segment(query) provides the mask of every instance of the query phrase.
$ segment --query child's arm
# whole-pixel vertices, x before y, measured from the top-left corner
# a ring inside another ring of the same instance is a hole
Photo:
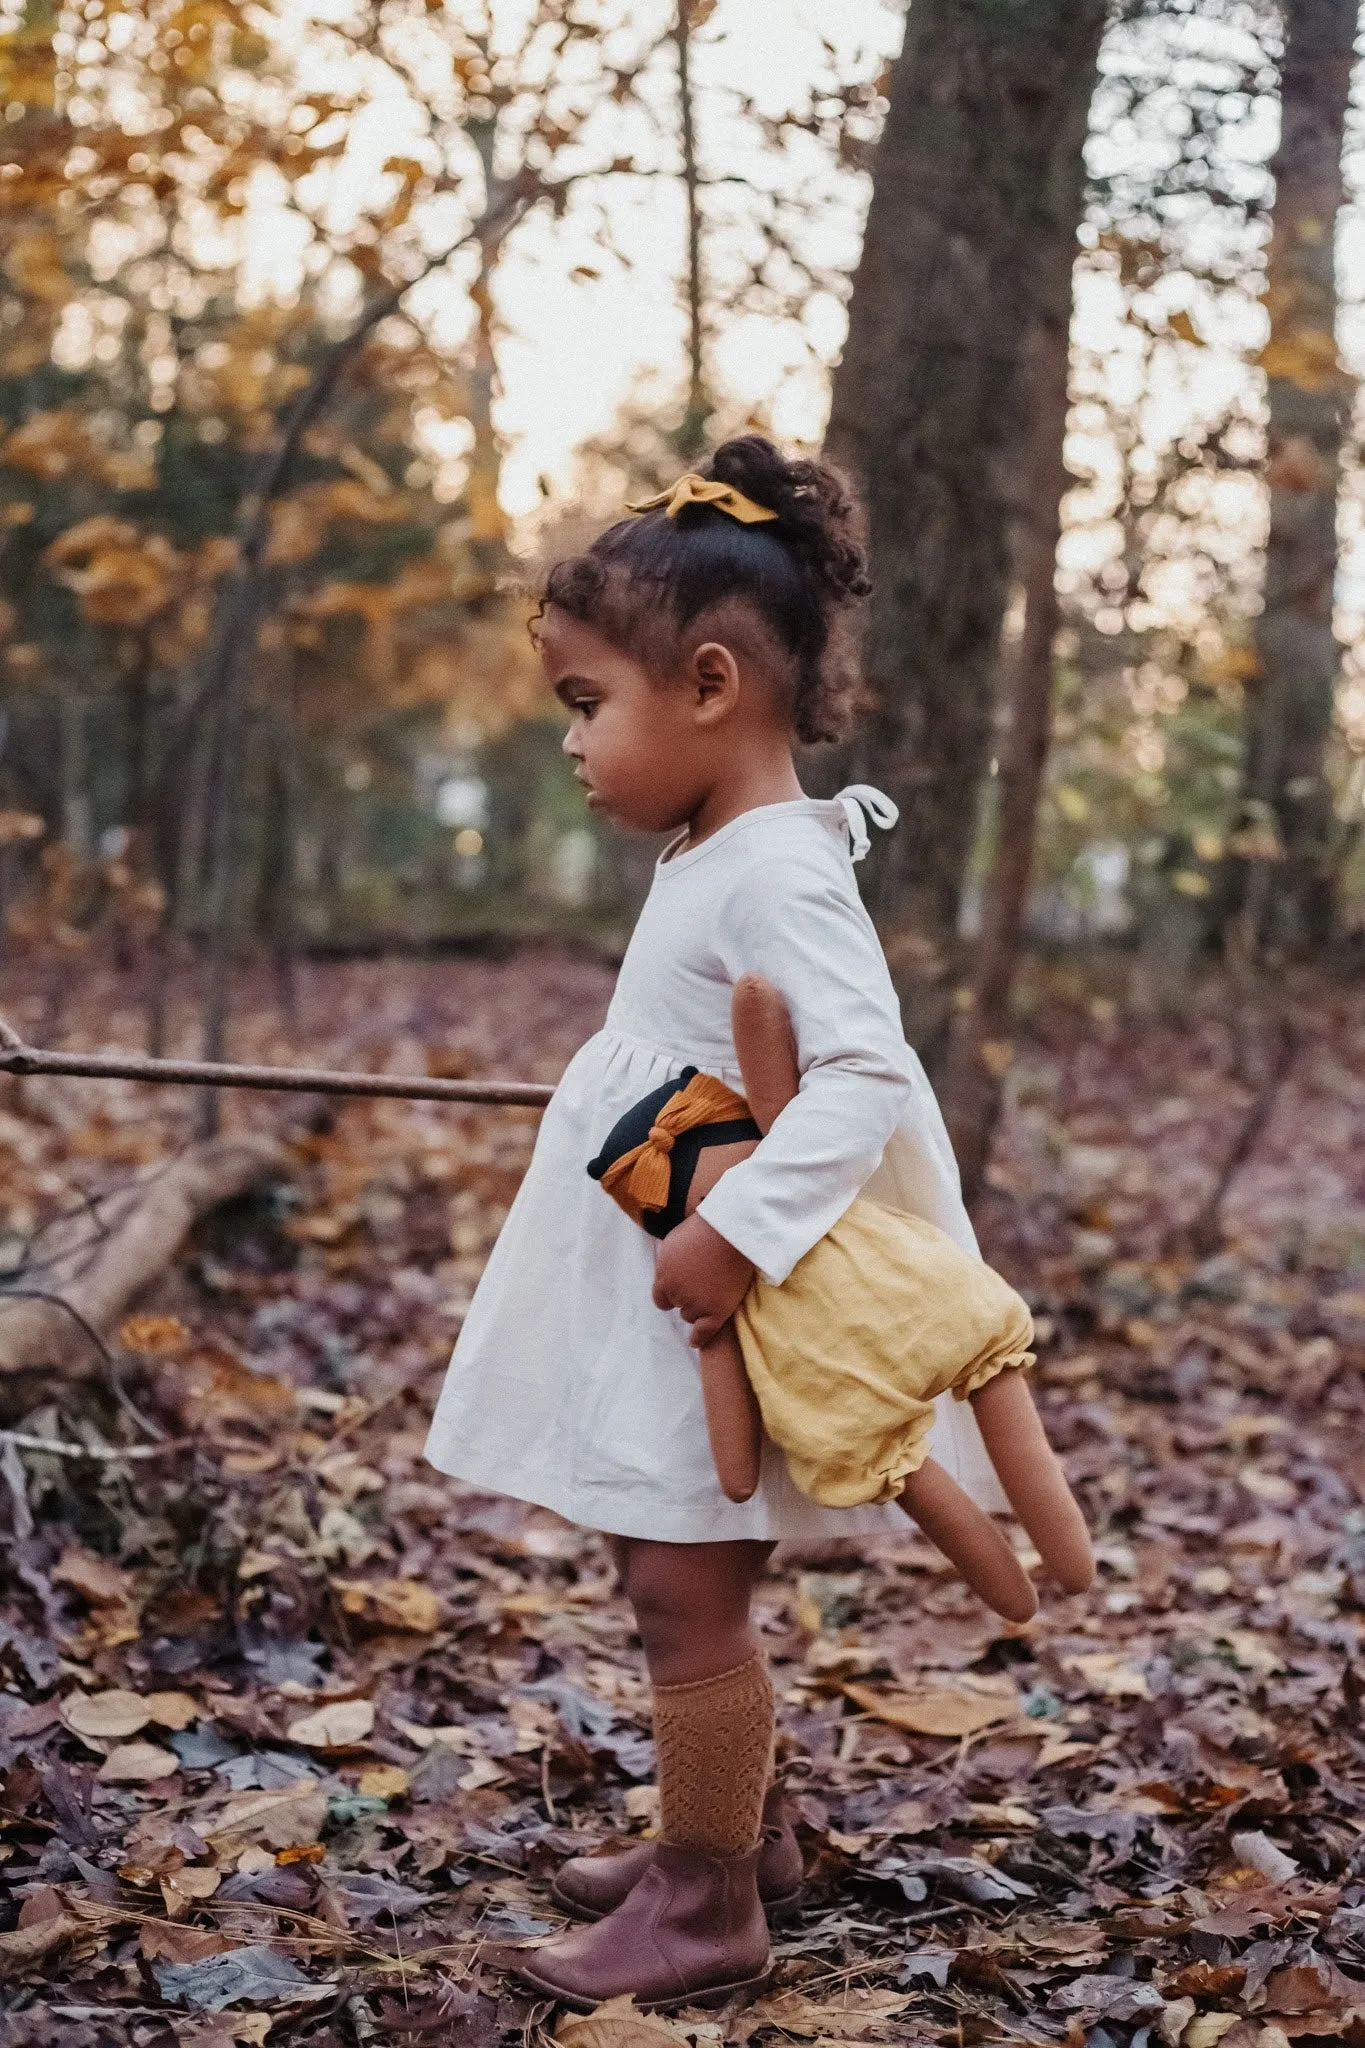
[[[795,1034],[800,1088],[749,1160],[732,1167],[697,1211],[716,1233],[773,1281],[783,1281],[800,1258],[831,1228],[872,1175],[914,1092],[917,1067],[901,1030],[898,1004],[875,931],[851,887],[813,862],[785,860],[768,863],[746,876],[742,892],[718,908],[718,951],[733,981],[750,972],[773,984],[787,1006]]]

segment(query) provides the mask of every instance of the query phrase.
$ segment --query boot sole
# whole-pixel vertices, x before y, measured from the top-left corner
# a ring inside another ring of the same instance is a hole
[[[594,1922],[601,1920],[614,1908],[600,1909],[588,1906],[560,1888],[557,1882],[551,1884],[551,1897],[560,1908],[579,1921]],[[770,1897],[760,1896],[760,1901],[768,1918],[788,1918],[799,1908],[803,1887],[799,1885],[790,1891]]]
[[[771,1974],[771,1959],[761,1972],[745,1979],[655,1999],[639,1999],[637,2011],[667,2013],[692,2005],[707,2009],[723,2005],[736,1993],[764,1986]],[[575,2011],[589,2013],[594,2011],[602,2001],[587,1995],[567,1990],[537,1975],[532,1969],[521,1966],[514,1973],[519,1981]]]

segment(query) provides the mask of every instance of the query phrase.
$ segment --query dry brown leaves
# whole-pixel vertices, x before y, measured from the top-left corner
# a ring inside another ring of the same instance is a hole
[[[802,1912],[776,1929],[773,1983],[741,2009],[650,2019],[623,2002],[557,2020],[515,1993],[506,1967],[558,1923],[547,1880],[587,1836],[655,1825],[645,1681],[601,1542],[542,1513],[459,1491],[422,1463],[424,1427],[454,1331],[529,1153],[533,1118],[359,1103],[295,1129],[298,1183],[209,1226],[121,1334],[126,1378],[165,1428],[205,1439],[195,1454],[126,1470],[25,1455],[1,1466],[9,1567],[0,1604],[0,2048],[99,2023],[102,2043],[447,2041],[475,2048],[552,2036],[567,2048],[665,2048],[666,2042],[1047,2041],[1093,2048],[1365,2048],[1365,1462],[1361,1365],[1365,1357],[1365,1037],[1326,994],[1304,1014],[1305,1052],[1228,1205],[1229,1244],[1212,1260],[1172,1249],[1248,1099],[1223,1020],[1125,1029],[1046,1006],[1020,1059],[984,1224],[990,1248],[1039,1311],[1042,1404],[1097,1529],[1101,1580],[1087,1600],[1051,1599],[1026,1631],[996,1625],[915,1537],[779,1554],[758,1599],[782,1717],[780,1757],[809,1867]],[[241,1055],[551,1076],[601,1015],[606,971],[549,956],[512,962],[312,969],[303,1036],[286,1042],[265,1001],[242,1016]],[[30,1083],[0,1104],[0,1153],[12,1265],[51,1213],[85,1205],[176,1143],[185,1106],[125,1089]],[[43,1386],[14,1418],[31,1434],[119,1436],[114,1406]],[[82,1042],[137,1041],[128,990],[92,975],[70,1017]]]

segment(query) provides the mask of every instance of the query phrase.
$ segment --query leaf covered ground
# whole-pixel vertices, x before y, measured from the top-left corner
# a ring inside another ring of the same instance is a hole
[[[423,1434],[454,1333],[531,1149],[533,1113],[237,1098],[229,1116],[289,1135],[294,1177],[212,1219],[120,1332],[118,1377],[164,1442],[135,1462],[0,1444],[0,2045],[529,2043],[557,2027],[568,2048],[644,2048],[645,2042],[1050,2041],[1116,2048],[1284,2048],[1303,2039],[1365,2048],[1365,1396],[1365,1035],[1340,989],[1298,992],[1294,1060],[1221,1210],[1222,1244],[1191,1250],[1186,1237],[1268,1072],[1225,990],[1210,987],[1178,1025],[1044,995],[1020,1052],[982,1224],[988,1251],[1029,1295],[1040,1320],[1039,1398],[1095,1527],[1102,1571],[1091,1597],[1047,1600],[1027,1630],[995,1623],[916,1536],[778,1552],[758,1604],[781,1706],[780,1754],[809,1868],[802,1911],[776,1929],[773,1984],[745,2008],[645,2023],[617,2011],[569,2022],[515,1992],[508,1961],[557,1924],[547,1883],[559,1860],[605,1830],[646,1831],[655,1819],[645,1675],[602,1541],[545,1513],[455,1487],[423,1464]],[[307,968],[300,1024],[282,1028],[263,985],[243,990],[240,1056],[551,1079],[604,1012],[609,969],[547,952],[502,961],[368,962]],[[54,1284],[52,1219],[101,1216],[101,1196],[172,1156],[189,1129],[183,1094],[34,1079],[0,1093],[0,1264],[11,1283]],[[101,1379],[66,1387],[32,1375],[6,1389],[11,1432],[93,1449],[151,1443]],[[67,1044],[139,1043],[134,988],[92,969],[58,1020]],[[7,988],[11,1020],[37,1039],[52,993]]]

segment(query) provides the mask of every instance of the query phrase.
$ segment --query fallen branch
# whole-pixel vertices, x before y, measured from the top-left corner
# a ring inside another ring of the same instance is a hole
[[[114,1462],[145,1460],[197,1448],[197,1441],[191,1438],[169,1439],[156,1444],[128,1446],[97,1445],[93,1446],[38,1436],[0,1428],[0,1444],[10,1444],[17,1450],[69,1459]]]
[[[379,1098],[464,1102],[489,1106],[546,1106],[554,1091],[549,1085],[526,1082],[465,1080],[423,1076],[395,1076],[318,1068],[288,1068],[227,1062],[160,1059],[137,1055],[53,1052],[29,1046],[0,1017],[0,1073],[131,1080],[154,1085],[204,1085],[290,1092],[322,1093]]]
[[[81,1271],[61,1286],[60,1300],[21,1298],[17,1287],[8,1302],[0,1288],[0,1374],[49,1367],[68,1379],[92,1377],[106,1363],[107,1347],[90,1343],[91,1333],[107,1331],[130,1301],[172,1261],[197,1219],[221,1203],[241,1195],[266,1178],[287,1170],[288,1153],[278,1141],[254,1133],[193,1145],[148,1183],[134,1183],[108,1236],[96,1247]]]

